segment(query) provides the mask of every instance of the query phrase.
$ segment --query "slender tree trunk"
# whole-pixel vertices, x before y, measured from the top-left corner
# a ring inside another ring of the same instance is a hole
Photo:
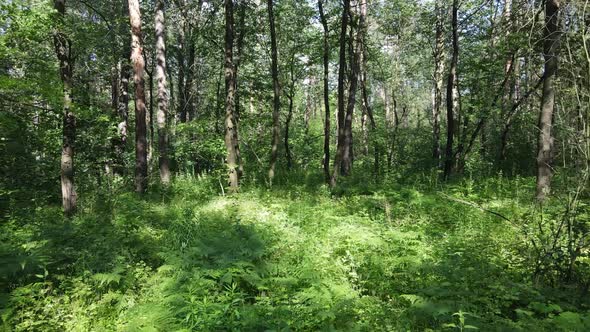
[[[234,121],[235,125],[234,136],[234,144],[236,148],[236,155],[238,166],[238,177],[241,178],[244,172],[243,165],[241,157],[239,133],[239,125],[241,113],[240,93],[238,81],[239,79],[239,70],[241,62],[243,49],[245,30],[246,3],[241,2],[239,6],[239,32],[237,44],[237,52],[235,62],[235,74],[236,76],[234,81],[235,87],[235,98]]]
[[[453,149],[453,141],[455,133],[454,114],[454,110],[456,103],[455,99],[457,95],[456,91],[457,87],[457,66],[459,50],[458,39],[458,0],[453,0],[452,13],[452,36],[453,34],[452,43],[452,56],[447,83],[446,103],[447,107],[447,137],[445,158],[444,171],[444,178],[448,179],[451,173],[454,160]]]
[[[139,0],[129,0],[129,15],[131,27],[132,49],[131,59],[133,64],[134,73],[135,95],[135,137],[136,151],[135,174],[135,190],[139,193],[144,193],[147,188],[147,150],[146,127],[146,115],[145,94],[144,87],[145,83],[144,74],[145,66],[144,59],[142,55],[141,18]]]
[[[350,7],[350,0],[343,0],[343,7],[342,11],[339,53],[338,91],[338,99],[337,122],[338,126],[337,131],[338,132],[337,139],[337,147],[334,164],[333,172],[330,181],[330,186],[335,187],[337,183],[337,179],[341,170],[341,160],[342,162],[345,136],[344,124],[345,116],[345,95],[344,97],[345,88],[344,84],[346,68],[346,34],[348,27],[348,19]]]
[[[558,50],[560,41],[559,22],[559,18],[560,0],[545,0],[545,25],[544,52],[545,64],[541,110],[539,117],[539,129],[538,144],[536,197],[538,201],[542,202],[550,192],[550,185],[552,174],[552,163],[554,139],[552,135],[552,122],[555,100],[555,94],[553,83],[558,67]]]
[[[157,116],[158,136],[159,158],[159,165],[160,179],[162,184],[167,185],[170,181],[170,171],[168,153],[168,130],[166,121],[168,114],[168,107],[169,103],[168,96],[166,74],[166,52],[165,29],[165,15],[164,0],[157,0],[156,5],[155,23],[156,43],[156,48],[158,96],[158,107]]]
[[[370,123],[371,130],[374,135],[376,134],[376,125],[371,106],[369,102],[368,91],[367,87],[368,49],[367,43],[366,41],[368,33],[368,27],[366,23],[367,9],[367,0],[362,0],[360,6],[361,17],[365,17],[365,20],[361,21],[360,30],[361,35],[359,41],[361,42],[359,55],[363,58],[359,63],[362,65],[360,73],[361,77],[361,86],[364,116],[365,120],[364,121],[366,127],[367,117]],[[378,143],[374,141],[374,174],[378,176],[379,170],[379,155],[380,153]],[[366,154],[368,154],[368,142],[365,143]],[[366,142],[369,139],[365,138]]]
[[[233,0],[224,0],[225,14],[225,88],[226,92],[225,113],[225,143],[227,151],[227,162],[229,177],[230,192],[234,193],[238,191],[239,182],[238,175],[238,169],[235,136],[234,132],[236,128],[234,123],[235,117],[234,113],[235,93],[235,69],[233,61],[234,22],[233,11]]]
[[[125,165],[125,158],[124,154],[127,143],[129,104],[129,84],[131,69],[129,61],[131,55],[130,44],[130,40],[126,39],[124,40],[120,63],[119,86],[118,102],[117,109],[119,120],[120,121],[117,126],[117,132],[118,136],[116,140],[115,148],[116,160],[117,165],[114,170],[115,173],[120,175],[124,173]],[[125,16],[127,16],[128,10],[128,6],[124,11]]]
[[[444,7],[441,0],[436,0],[436,13],[437,17],[435,42],[434,57],[435,62],[434,83],[433,117],[433,157],[437,162],[440,168],[441,166],[440,126],[440,118],[442,99],[442,94],[444,70],[444,18]]]
[[[288,171],[292,169],[292,157],[290,148],[289,143],[289,133],[290,123],[292,119],[293,111],[293,94],[289,94],[288,97],[289,101],[289,105],[287,118],[285,124],[284,142],[285,148],[285,153]]]
[[[74,157],[75,147],[76,125],[75,115],[72,109],[72,102],[71,98],[73,83],[73,61],[71,57],[71,42],[65,34],[61,30],[61,24],[63,23],[65,15],[65,0],[54,0],[54,7],[57,11],[59,15],[58,22],[59,27],[53,37],[56,55],[59,61],[60,75],[63,85],[63,122],[62,133],[61,178],[62,206],[65,215],[69,217],[75,213],[77,202],[77,196],[74,184]]]
[[[323,167],[325,180],[328,184],[330,180],[330,113],[329,90],[329,37],[329,30],[326,17],[325,16],[323,8],[323,0],[318,0],[318,4],[321,23],[323,27],[323,70],[324,68],[323,77],[323,92],[325,117],[324,122],[324,146]]]
[[[273,81],[273,90],[274,94],[273,101],[273,119],[272,140],[270,164],[269,175],[269,182],[271,186],[275,174],[275,168],[278,155],[278,151],[280,128],[279,114],[280,108],[280,90],[278,68],[278,64],[277,45],[275,27],[273,7],[273,0],[267,0],[267,6],[269,19],[271,42],[271,70]]]
[[[178,107],[177,112],[179,120],[182,124],[187,122],[186,102],[185,75],[186,68],[185,59],[185,48],[186,46],[184,29],[180,28],[182,29],[177,29],[178,33],[178,44],[177,51],[178,75]]]
[[[185,82],[184,89],[184,105],[181,106],[185,115],[186,121],[192,121],[195,116],[193,91],[195,67],[195,46],[193,38],[192,31],[189,31],[186,43],[188,48],[186,72]]]
[[[154,92],[153,94],[154,89],[153,64],[152,60],[152,67],[150,71],[145,70],[148,75],[148,82],[149,90],[148,88],[149,98],[149,102],[148,113],[146,117],[146,122],[149,129],[149,138],[147,148],[148,150],[147,155],[148,167],[150,164],[154,147],[154,111],[153,113],[154,105]]]

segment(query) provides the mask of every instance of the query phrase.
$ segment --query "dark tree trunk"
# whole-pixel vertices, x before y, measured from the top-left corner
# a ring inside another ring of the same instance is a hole
[[[271,70],[273,82],[273,91],[274,95],[273,100],[273,121],[272,136],[271,153],[269,175],[269,182],[272,186],[272,181],[275,175],[275,168],[278,155],[278,151],[280,128],[279,114],[280,108],[280,89],[278,69],[278,62],[276,34],[273,7],[273,0],[267,0],[267,6],[269,18],[271,45]]]
[[[75,115],[72,109],[72,101],[71,97],[73,84],[73,60],[71,54],[71,42],[66,35],[62,32],[60,27],[64,20],[65,14],[65,0],[54,0],[54,7],[57,11],[59,15],[58,20],[58,28],[53,37],[56,55],[59,61],[60,77],[63,84],[63,121],[62,134],[61,175],[62,206],[65,216],[70,217],[76,212],[77,196],[74,184],[74,157],[75,147],[76,125]]]
[[[453,141],[455,133],[454,114],[457,84],[457,66],[459,50],[458,39],[458,0],[453,0],[452,15],[452,56],[447,83],[446,103],[447,107],[447,137],[445,158],[444,171],[444,178],[448,179],[451,173],[454,161],[453,146]]]
[[[330,182],[330,186],[333,187],[337,185],[337,179],[341,169],[341,163],[343,156],[343,151],[345,136],[344,119],[345,121],[345,95],[344,97],[345,88],[344,84],[346,68],[346,34],[348,27],[348,21],[350,6],[350,0],[343,0],[343,7],[342,11],[339,53],[338,91],[338,99],[337,122],[338,126],[337,131],[338,131],[337,140],[337,149],[333,167],[334,167]]]
[[[348,98],[344,127],[345,133],[342,162],[342,174],[346,176],[350,174],[352,170],[353,160],[353,133],[352,129],[354,108],[356,104],[356,95],[358,87],[360,68],[360,61],[362,32],[366,17],[360,10],[360,6],[357,4],[356,8],[351,13],[352,17],[358,16],[353,21],[353,27],[355,31],[351,34],[350,45],[352,54],[351,55],[351,59]],[[367,0],[360,0],[361,3]]]
[[[558,68],[558,52],[560,40],[559,21],[560,0],[545,0],[545,26],[544,49],[545,66],[544,73],[543,89],[539,119],[539,126],[537,166],[536,196],[537,200],[542,202],[550,192],[550,186],[552,174],[552,165],[554,138],[552,132],[552,122],[555,100],[555,91],[553,86],[553,82]]]
[[[330,178],[330,113],[329,90],[329,31],[326,17],[325,16],[322,4],[323,0],[318,0],[318,4],[321,22],[324,31],[323,38],[323,93],[325,113],[324,126],[324,149],[323,166],[325,181],[329,184]]]
[[[166,51],[165,28],[165,15],[164,0],[157,0],[156,5],[155,25],[156,41],[156,52],[157,68],[156,66],[158,85],[158,109],[157,116],[158,136],[159,158],[159,165],[160,179],[162,184],[167,185],[170,181],[170,171],[168,153],[168,131],[167,122],[169,102],[167,89],[166,68]]]
[[[227,163],[229,175],[229,180],[230,192],[234,193],[238,191],[239,182],[235,134],[236,127],[234,122],[235,118],[234,112],[235,94],[235,67],[233,61],[234,24],[233,9],[233,0],[224,0],[225,14],[225,88],[226,92],[225,113],[225,143],[227,151]]]
[[[135,190],[139,193],[144,193],[147,188],[147,150],[146,127],[146,116],[145,93],[144,89],[145,83],[144,75],[145,67],[144,59],[142,55],[142,43],[141,20],[139,0],[129,0],[129,15],[131,27],[132,49],[131,59],[133,64],[134,73],[135,95],[135,132],[136,155],[135,170]]]

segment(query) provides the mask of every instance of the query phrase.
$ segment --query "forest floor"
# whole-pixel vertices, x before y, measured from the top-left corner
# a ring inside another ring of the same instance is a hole
[[[369,185],[361,181],[346,183],[336,192],[330,192],[317,176],[301,176],[298,183],[285,183],[274,188],[246,187],[238,195],[221,196],[217,179],[177,179],[171,188],[156,190],[141,198],[131,193],[109,189],[83,199],[81,212],[72,220],[65,223],[58,208],[41,207],[13,212],[9,221],[0,224],[0,330],[31,331],[216,331],[220,330],[243,331],[407,331],[480,329],[486,331],[590,330],[589,301],[579,289],[542,287],[531,281],[533,267],[525,253],[530,252],[522,217],[529,213],[533,178],[466,180],[442,187],[428,177],[407,185]]]

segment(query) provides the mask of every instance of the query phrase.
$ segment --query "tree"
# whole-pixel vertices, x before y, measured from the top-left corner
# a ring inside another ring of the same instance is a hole
[[[346,68],[346,34],[348,27],[348,21],[350,6],[350,0],[344,0],[341,19],[341,28],[339,44],[339,60],[338,83],[338,99],[337,122],[338,126],[337,131],[337,147],[334,164],[334,169],[330,181],[330,186],[332,187],[336,186],[338,177],[341,171],[341,166],[344,150],[345,130],[344,125],[345,119],[345,97],[344,92],[345,88],[344,84]]]
[[[147,178],[148,174],[147,161],[146,116],[145,91],[144,87],[145,83],[144,74],[145,64],[142,52],[142,47],[141,16],[140,11],[139,0],[129,0],[129,14],[131,29],[131,34],[132,42],[131,46],[132,50],[131,59],[133,64],[135,91],[135,142],[136,148],[135,175],[135,191],[139,193],[144,193],[147,188]]]
[[[440,168],[441,149],[440,144],[440,110],[442,102],[442,94],[444,70],[444,7],[441,0],[436,0],[435,3],[436,27],[434,53],[434,75],[433,110],[432,121],[433,119],[433,157],[439,164]]]
[[[360,9],[358,2],[350,13],[352,18],[351,25],[351,36],[349,40],[351,53],[350,57],[351,59],[348,87],[348,98],[344,126],[344,138],[342,150],[342,175],[349,175],[352,169],[353,157],[353,129],[352,131],[354,109],[356,104],[356,96],[358,85],[360,72],[361,52],[361,42],[363,29],[361,27],[365,24],[366,16]],[[362,2],[367,0],[358,0]]]
[[[119,24],[118,26],[120,35],[123,40],[122,46],[120,50],[120,58],[118,62],[119,76],[118,89],[117,116],[118,120],[117,129],[117,136],[115,139],[114,149],[116,165],[114,172],[122,175],[125,162],[124,152],[127,144],[129,105],[129,85],[131,69],[130,61],[131,53],[131,42],[129,34],[127,32],[127,24]],[[127,1],[125,0],[121,7],[121,17],[128,17],[129,9]]]
[[[546,197],[550,190],[550,185],[552,174],[552,163],[554,139],[552,130],[553,114],[555,103],[555,97],[554,80],[558,67],[559,58],[558,53],[561,35],[559,29],[559,20],[560,0],[545,0],[545,21],[543,54],[545,61],[543,86],[541,104],[541,109],[538,122],[539,132],[538,141],[536,195],[537,200],[542,202]]]
[[[271,155],[270,159],[269,182],[272,186],[272,182],[275,175],[275,169],[278,156],[279,141],[280,139],[280,123],[279,119],[280,111],[280,88],[278,68],[278,56],[277,45],[273,7],[273,0],[268,0],[267,3],[271,42],[271,71],[273,83],[273,110],[272,117],[273,121],[272,132]]]
[[[74,184],[74,160],[76,129],[76,121],[72,106],[73,69],[72,48],[72,43],[65,34],[58,29],[53,36],[56,55],[59,61],[60,75],[63,86],[63,113],[62,136],[61,171],[61,181],[62,203],[63,210],[65,215],[69,216],[73,215],[76,210],[77,198],[76,190]],[[58,14],[58,26],[62,25],[65,15],[66,9],[65,4],[65,0],[54,0],[54,7]]]
[[[168,154],[168,130],[167,126],[168,106],[169,103],[168,99],[166,69],[166,50],[165,29],[164,0],[157,0],[156,5],[155,25],[156,41],[157,74],[158,86],[158,110],[157,114],[158,136],[159,158],[159,163],[160,179],[163,184],[168,184],[170,180],[170,172]]]
[[[237,151],[236,146],[237,146],[235,130],[236,131],[234,110],[235,98],[235,67],[233,61],[234,28],[233,7],[233,0],[225,0],[224,4],[225,10],[225,88],[226,93],[225,106],[225,144],[227,152],[227,156],[226,161],[228,169],[229,178],[230,192],[237,192],[239,185],[238,168]]]
[[[323,96],[325,112],[324,121],[324,144],[323,167],[325,180],[328,184],[330,181],[330,118],[329,85],[329,60],[330,56],[329,41],[329,30],[327,21],[323,7],[323,0],[318,0],[318,7],[320,16],[320,20],[323,28]]]
[[[454,112],[458,103],[457,100],[458,96],[457,67],[459,51],[458,36],[458,0],[453,0],[452,11],[452,20],[451,24],[452,34],[452,55],[447,82],[446,100],[447,112],[447,137],[444,170],[444,178],[448,179],[451,173],[454,161],[453,146],[453,141],[455,133],[455,129]]]

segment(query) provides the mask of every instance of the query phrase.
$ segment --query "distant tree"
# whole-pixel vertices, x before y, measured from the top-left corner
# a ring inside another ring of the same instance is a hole
[[[440,164],[441,153],[440,138],[440,114],[441,110],[444,69],[445,65],[444,60],[444,50],[445,46],[444,39],[444,8],[443,1],[437,0],[435,2],[436,28],[434,54],[434,82],[433,105],[433,112],[432,116],[433,122],[433,158]]]
[[[269,182],[272,186],[272,182],[275,175],[276,162],[278,157],[278,152],[280,136],[280,88],[278,68],[278,60],[277,41],[275,27],[275,21],[273,7],[273,0],[268,0],[267,3],[271,42],[271,70],[273,85],[273,110],[272,117],[273,121],[272,130],[272,136],[271,151],[269,175]]]
[[[452,171],[454,160],[453,146],[455,133],[455,128],[454,113],[456,110],[458,103],[458,95],[457,68],[459,51],[458,28],[458,8],[459,4],[458,0],[453,0],[452,9],[452,20],[451,24],[452,38],[452,55],[447,82],[446,100],[447,110],[447,137],[445,158],[444,171],[444,178],[448,179]]]

